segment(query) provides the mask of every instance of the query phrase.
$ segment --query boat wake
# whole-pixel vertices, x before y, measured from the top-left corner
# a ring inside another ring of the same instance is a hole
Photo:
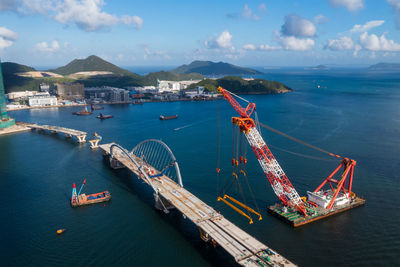
[[[207,119],[205,120],[199,121],[195,123],[193,123],[183,126],[179,127],[174,129],[174,131],[178,131],[182,129],[183,129],[196,125],[212,120],[214,119]]]

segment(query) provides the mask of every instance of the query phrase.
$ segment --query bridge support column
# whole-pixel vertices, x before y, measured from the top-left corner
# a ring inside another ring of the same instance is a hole
[[[72,138],[72,135],[70,134],[65,134],[65,138]]]
[[[116,159],[112,157],[110,157],[110,164],[111,168],[116,169],[120,169],[126,167],[122,164]]]
[[[86,142],[86,135],[79,135],[81,136],[77,136],[78,140],[78,143],[82,143]]]
[[[156,193],[153,193],[153,194],[155,201],[155,207],[156,209],[164,211],[164,213],[168,214],[170,210],[175,208],[172,204],[163,198],[163,197]]]
[[[91,146],[89,147],[92,149],[98,148],[99,147],[98,144],[100,140],[98,139],[95,139],[87,141],[89,142]]]

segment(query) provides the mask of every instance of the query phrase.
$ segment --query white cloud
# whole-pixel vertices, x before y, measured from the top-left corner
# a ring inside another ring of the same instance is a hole
[[[376,27],[381,26],[386,21],[382,20],[371,20],[373,21],[369,21],[362,25],[357,25],[359,24],[354,25],[350,32],[364,32],[368,31],[373,28]]]
[[[366,50],[375,51],[396,52],[400,52],[400,43],[396,43],[395,41],[386,39],[385,34],[382,34],[379,38],[378,36],[374,34],[370,34],[370,35],[366,32],[364,32],[364,33],[360,35],[359,41],[362,48]]]
[[[395,21],[397,29],[400,29],[400,0],[387,0],[388,3],[392,8],[395,14]]]
[[[242,48],[247,51],[255,51],[253,50],[262,51],[273,51],[282,49],[282,47],[278,46],[271,46],[267,44],[256,46],[254,44],[248,43],[249,44],[245,44]]]
[[[320,14],[314,17],[314,23],[317,24],[322,24],[327,23],[329,19],[323,15],[321,14]]]
[[[15,32],[5,27],[0,27],[0,50],[1,50],[7,47],[11,46],[18,37],[18,34]]]
[[[125,15],[120,18],[121,22],[127,25],[136,25],[134,26],[138,29],[142,29],[143,19],[137,16],[131,16]]]
[[[53,53],[59,51],[60,47],[60,45],[58,41],[55,40],[50,43],[44,42],[37,43],[35,46],[35,50],[39,51],[40,52],[49,53]]]
[[[74,24],[79,28],[89,32],[96,31],[121,23],[128,25],[133,25],[138,29],[142,28],[143,19],[137,16],[131,16],[125,15],[121,17],[105,12],[102,9],[105,4],[104,0],[58,0],[54,1],[50,0],[16,0],[14,1],[17,5],[10,6],[9,1],[0,0],[0,10],[4,9],[13,10],[20,13],[27,14],[41,14],[53,19],[61,24],[70,25]]]
[[[258,48],[253,44],[249,43],[242,46],[244,47],[241,47],[245,50],[250,51],[255,50]]]
[[[305,51],[310,50],[314,47],[315,43],[314,39],[308,38],[298,38],[294,36],[284,36],[280,35],[282,36],[278,36],[280,44],[281,44],[284,49],[294,51]]]
[[[258,7],[258,11],[261,12],[265,12],[267,9],[266,4],[264,3],[260,4]]]
[[[351,50],[354,48],[354,44],[353,40],[350,37],[344,36],[337,39],[332,39],[328,40],[328,42],[325,46],[324,48],[327,49],[334,51]]]
[[[246,4],[245,3],[242,13],[242,17],[248,19],[259,20],[260,18],[260,17],[253,13],[251,8]]]
[[[314,36],[316,32],[316,28],[312,22],[299,16],[300,15],[293,14],[285,16],[285,22],[282,26],[281,29],[281,33],[286,36],[306,37],[310,37]]]
[[[5,27],[0,27],[0,36],[4,38],[9,40],[14,41],[18,38],[18,34],[15,32]]]
[[[347,10],[352,11],[356,11],[362,9],[364,6],[363,0],[330,0],[329,3],[334,7],[345,7]]]
[[[229,49],[233,50],[234,48],[231,42],[233,36],[231,35],[229,31],[224,31],[215,39],[210,39],[205,41],[205,46],[212,49]]]

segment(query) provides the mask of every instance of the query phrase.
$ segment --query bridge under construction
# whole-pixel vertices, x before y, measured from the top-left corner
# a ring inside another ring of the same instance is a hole
[[[204,241],[209,242],[216,246],[218,245],[231,255],[237,263],[243,266],[296,266],[294,264],[232,223],[223,216],[187,190],[183,187],[182,178],[180,172],[178,163],[169,147],[160,140],[150,139],[139,143],[131,152],[116,143],[103,144],[99,146],[102,150],[103,156],[109,158],[110,166],[115,169],[122,168],[126,168],[133,172],[136,176],[150,186],[154,190],[155,207],[167,213],[172,209],[178,210],[183,216],[191,221],[198,227],[201,237]]]

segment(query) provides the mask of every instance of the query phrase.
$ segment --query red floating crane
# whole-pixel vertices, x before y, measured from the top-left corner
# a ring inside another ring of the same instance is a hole
[[[358,206],[365,204],[365,199],[359,198],[351,191],[352,187],[354,168],[356,161],[333,154],[290,136],[268,126],[260,123],[260,125],[296,142],[298,142],[309,147],[337,158],[342,158],[340,165],[312,192],[308,191],[308,197],[307,202],[305,197],[301,198],[263,139],[260,133],[257,129],[255,121],[251,117],[255,109],[255,104],[248,101],[219,86],[218,92],[222,94],[223,98],[227,100],[238,113],[240,117],[232,117],[232,124],[238,126],[240,131],[244,134],[254,153],[273,190],[283,204],[283,207],[278,204],[269,208],[271,212],[279,217],[280,216],[285,220],[290,222],[293,226],[297,226]],[[301,218],[290,213],[286,207],[290,207],[301,214]],[[248,103],[245,109],[238,103],[234,97],[236,97]],[[340,179],[333,179],[334,175],[343,167],[343,172]],[[323,191],[323,188],[328,183],[331,187]],[[237,164],[237,160],[233,159],[231,160]],[[217,169],[218,174],[221,170]],[[336,188],[332,185],[337,184]],[[222,200],[219,196],[218,200]],[[235,208],[234,209],[242,213]]]

